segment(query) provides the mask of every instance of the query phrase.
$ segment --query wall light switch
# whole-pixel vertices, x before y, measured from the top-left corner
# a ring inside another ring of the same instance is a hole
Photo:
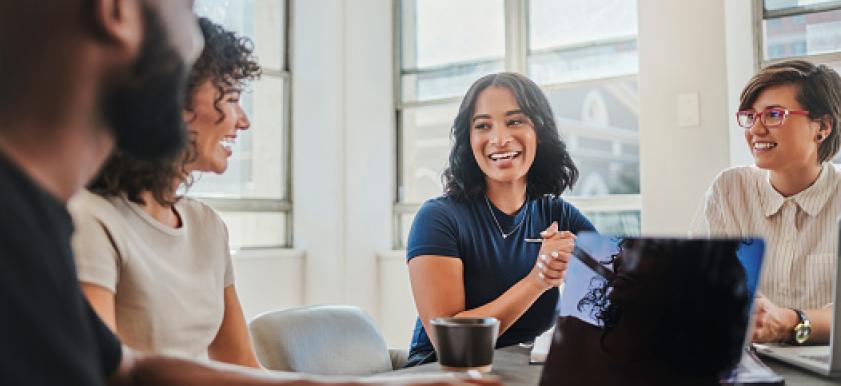
[[[700,126],[700,117],[699,94],[696,92],[692,93],[682,93],[677,96],[677,126],[686,128],[691,127],[696,127]]]

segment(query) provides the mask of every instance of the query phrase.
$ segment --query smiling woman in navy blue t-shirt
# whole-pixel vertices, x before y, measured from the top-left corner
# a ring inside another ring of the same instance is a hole
[[[594,230],[593,225],[574,207],[558,197],[577,180],[578,171],[559,136],[548,101],[538,86],[526,77],[512,72],[485,76],[474,83],[463,99],[452,129],[453,146],[449,156],[449,164],[444,173],[445,195],[428,201],[417,212],[409,237],[407,258],[414,297],[419,316],[413,336],[408,367],[436,360],[433,345],[428,332],[431,319],[442,316],[471,317],[494,317],[500,320],[498,347],[529,341],[553,325],[559,292],[548,290],[561,285],[574,244],[576,232]],[[536,243],[525,242],[527,238],[541,240]]]

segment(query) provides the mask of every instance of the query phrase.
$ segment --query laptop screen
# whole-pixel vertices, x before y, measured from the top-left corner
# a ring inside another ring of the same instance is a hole
[[[587,369],[582,363],[592,359],[592,370],[602,377],[611,369],[621,369],[624,361],[629,367],[642,369],[649,365],[663,364],[667,371],[680,373],[683,365],[679,358],[687,352],[683,344],[708,346],[694,353],[719,358],[710,361],[709,368],[685,366],[688,373],[721,372],[726,365],[722,360],[739,354],[746,343],[751,309],[759,280],[765,243],[760,239],[698,239],[628,238],[587,232],[578,235],[575,250],[569,265],[559,308],[560,317],[544,369],[542,385],[569,379],[569,365],[556,363],[562,358],[573,359],[579,364],[576,370]],[[621,350],[644,351],[643,355],[636,356],[634,352],[622,353]],[[713,338],[703,343],[705,335]],[[589,352],[592,358],[581,358]],[[675,353],[669,352],[672,342]]]

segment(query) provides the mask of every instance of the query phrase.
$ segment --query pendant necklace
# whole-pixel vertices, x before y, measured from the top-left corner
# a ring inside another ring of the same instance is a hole
[[[528,217],[529,215],[528,208],[526,207],[523,209],[527,211],[519,223],[511,229],[511,231],[507,233],[503,231],[503,230],[495,215],[489,200],[485,194],[485,200],[488,208],[493,220],[503,239],[506,239],[519,229]]]

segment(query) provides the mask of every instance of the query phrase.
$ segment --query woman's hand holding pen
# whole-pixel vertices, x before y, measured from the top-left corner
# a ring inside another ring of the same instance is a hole
[[[575,243],[575,235],[567,231],[559,231],[557,222],[553,222],[549,227],[540,234],[542,238],[542,243],[534,268],[530,274],[544,290],[561,285],[563,281]]]

